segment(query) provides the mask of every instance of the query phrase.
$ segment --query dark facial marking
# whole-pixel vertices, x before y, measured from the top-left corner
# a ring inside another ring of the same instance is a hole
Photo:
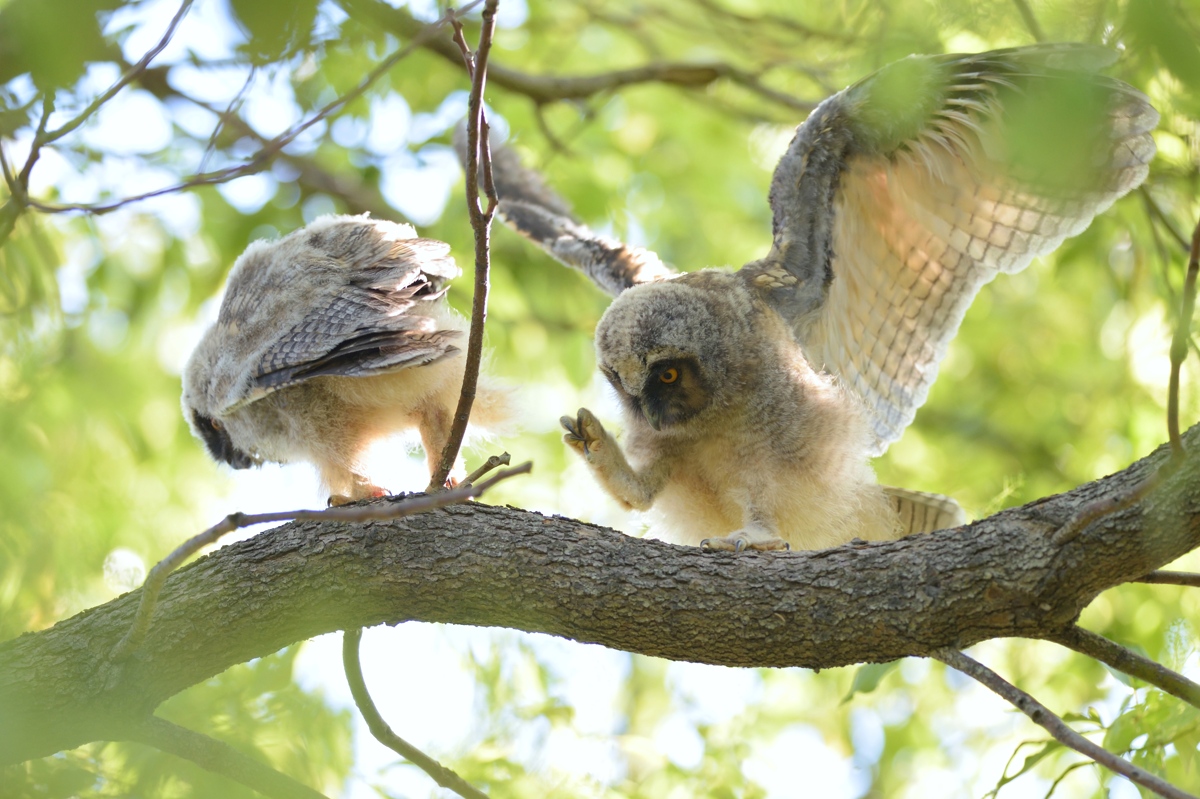
[[[709,404],[710,393],[697,364],[692,358],[663,360],[651,366],[650,373],[642,393],[638,398],[639,409],[654,429],[658,430],[682,423],[697,414]]]
[[[235,469],[245,469],[255,465],[254,460],[246,453],[236,448],[233,444],[228,432],[219,421],[203,415],[197,411],[193,411],[193,420],[196,428],[199,432],[210,454],[216,461],[228,464]]]

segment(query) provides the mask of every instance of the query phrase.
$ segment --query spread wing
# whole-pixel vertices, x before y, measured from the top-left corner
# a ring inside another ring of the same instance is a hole
[[[272,336],[251,368],[249,390],[225,412],[288,386],[320,376],[368,376],[432,363],[460,351],[452,344],[463,332],[447,325],[451,317],[440,306],[448,281],[460,272],[442,241],[414,237],[411,227],[361,217],[327,217],[253,254],[253,260],[237,274],[241,287],[232,282],[226,295],[245,305],[280,296],[268,287],[283,280],[296,280],[296,269],[308,269],[312,292],[295,300],[301,309],[291,315],[291,326]],[[222,317],[239,318],[238,309],[222,307]]]
[[[502,144],[493,142],[491,148],[493,179],[498,198],[497,213],[507,225],[535,243],[560,262],[584,273],[603,290],[613,296],[634,285],[675,276],[654,252],[599,235],[575,218],[565,200],[548,187],[539,173],[522,165],[516,151]],[[465,132],[461,126],[456,132],[455,144],[461,159],[465,164]]]
[[[836,375],[866,401],[879,453],[900,436],[926,398],[948,345],[979,288],[999,273],[1020,271],[1036,256],[1049,252],[1145,179],[1155,148],[1149,133],[1159,118],[1145,96],[1126,84],[1092,73],[1112,58],[1106,50],[1078,45],[1049,45],[956,56],[912,57],[890,66],[823,102],[800,128],[775,172],[770,198],[774,216],[774,245],[766,258],[746,265],[741,272],[793,325],[811,363]]]

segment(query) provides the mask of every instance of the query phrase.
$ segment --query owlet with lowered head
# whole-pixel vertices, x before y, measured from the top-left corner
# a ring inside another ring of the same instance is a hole
[[[460,274],[446,243],[417,237],[412,227],[362,216],[325,216],[275,242],[253,242],[234,264],[216,323],[204,334],[183,372],[182,410],[192,430],[216,460],[241,469],[267,462],[311,461],[335,504],[385,494],[367,472],[364,454],[373,441],[412,428],[419,432],[431,473],[445,444],[459,395],[466,358],[455,343],[463,334],[464,322],[443,301],[448,281]],[[472,419],[483,426],[499,424],[507,417],[507,392],[481,377]]]
[[[1122,82],[1094,74],[1113,59],[1110,51],[1082,45],[1043,45],[975,54],[909,57],[826,99],[799,128],[772,178],[773,244],[766,256],[735,271],[707,269],[675,276],[653,253],[598,236],[572,218],[564,203],[506,150],[495,159],[501,216],[513,227],[617,296],[596,327],[597,365],[625,408],[623,448],[587,408],[562,420],[566,442],[585,459],[599,483],[624,507],[652,511],[652,526],[676,542],[729,550],[827,547],[854,539],[881,540],[962,523],[961,511],[949,498],[878,486],[868,461],[898,439],[925,400],[947,348],[976,292],[998,274],[1016,272],[1088,226],[1091,219],[1144,180],[1155,149],[1150,133],[1159,118],[1144,95]]]

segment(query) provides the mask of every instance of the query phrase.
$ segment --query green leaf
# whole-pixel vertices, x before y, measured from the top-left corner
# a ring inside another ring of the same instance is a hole
[[[843,698],[840,704],[845,704],[851,700],[856,693],[872,693],[879,685],[880,681],[902,661],[895,660],[891,662],[866,664],[859,666],[855,673],[849,692]]]

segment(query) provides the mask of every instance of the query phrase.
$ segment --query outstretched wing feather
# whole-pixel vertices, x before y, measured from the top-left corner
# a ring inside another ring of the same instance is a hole
[[[775,244],[766,259],[746,265],[744,275],[793,323],[811,363],[838,376],[865,400],[879,453],[899,437],[925,399],[950,342],[977,291],[1000,272],[1015,272],[1088,226],[1093,217],[1144,180],[1155,147],[1149,133],[1158,119],[1145,97],[1123,83],[1061,67],[1088,66],[1103,60],[1093,47],[1032,47],[972,56],[909,59],[898,74],[916,84],[911,108],[891,118],[881,93],[896,76],[869,79],[826,101],[802,127],[777,170],[770,194],[775,215]],[[1023,152],[1020,127],[1065,94],[1084,96],[1082,117],[1062,117],[1046,136],[1071,136],[1078,163],[1060,172]]]

